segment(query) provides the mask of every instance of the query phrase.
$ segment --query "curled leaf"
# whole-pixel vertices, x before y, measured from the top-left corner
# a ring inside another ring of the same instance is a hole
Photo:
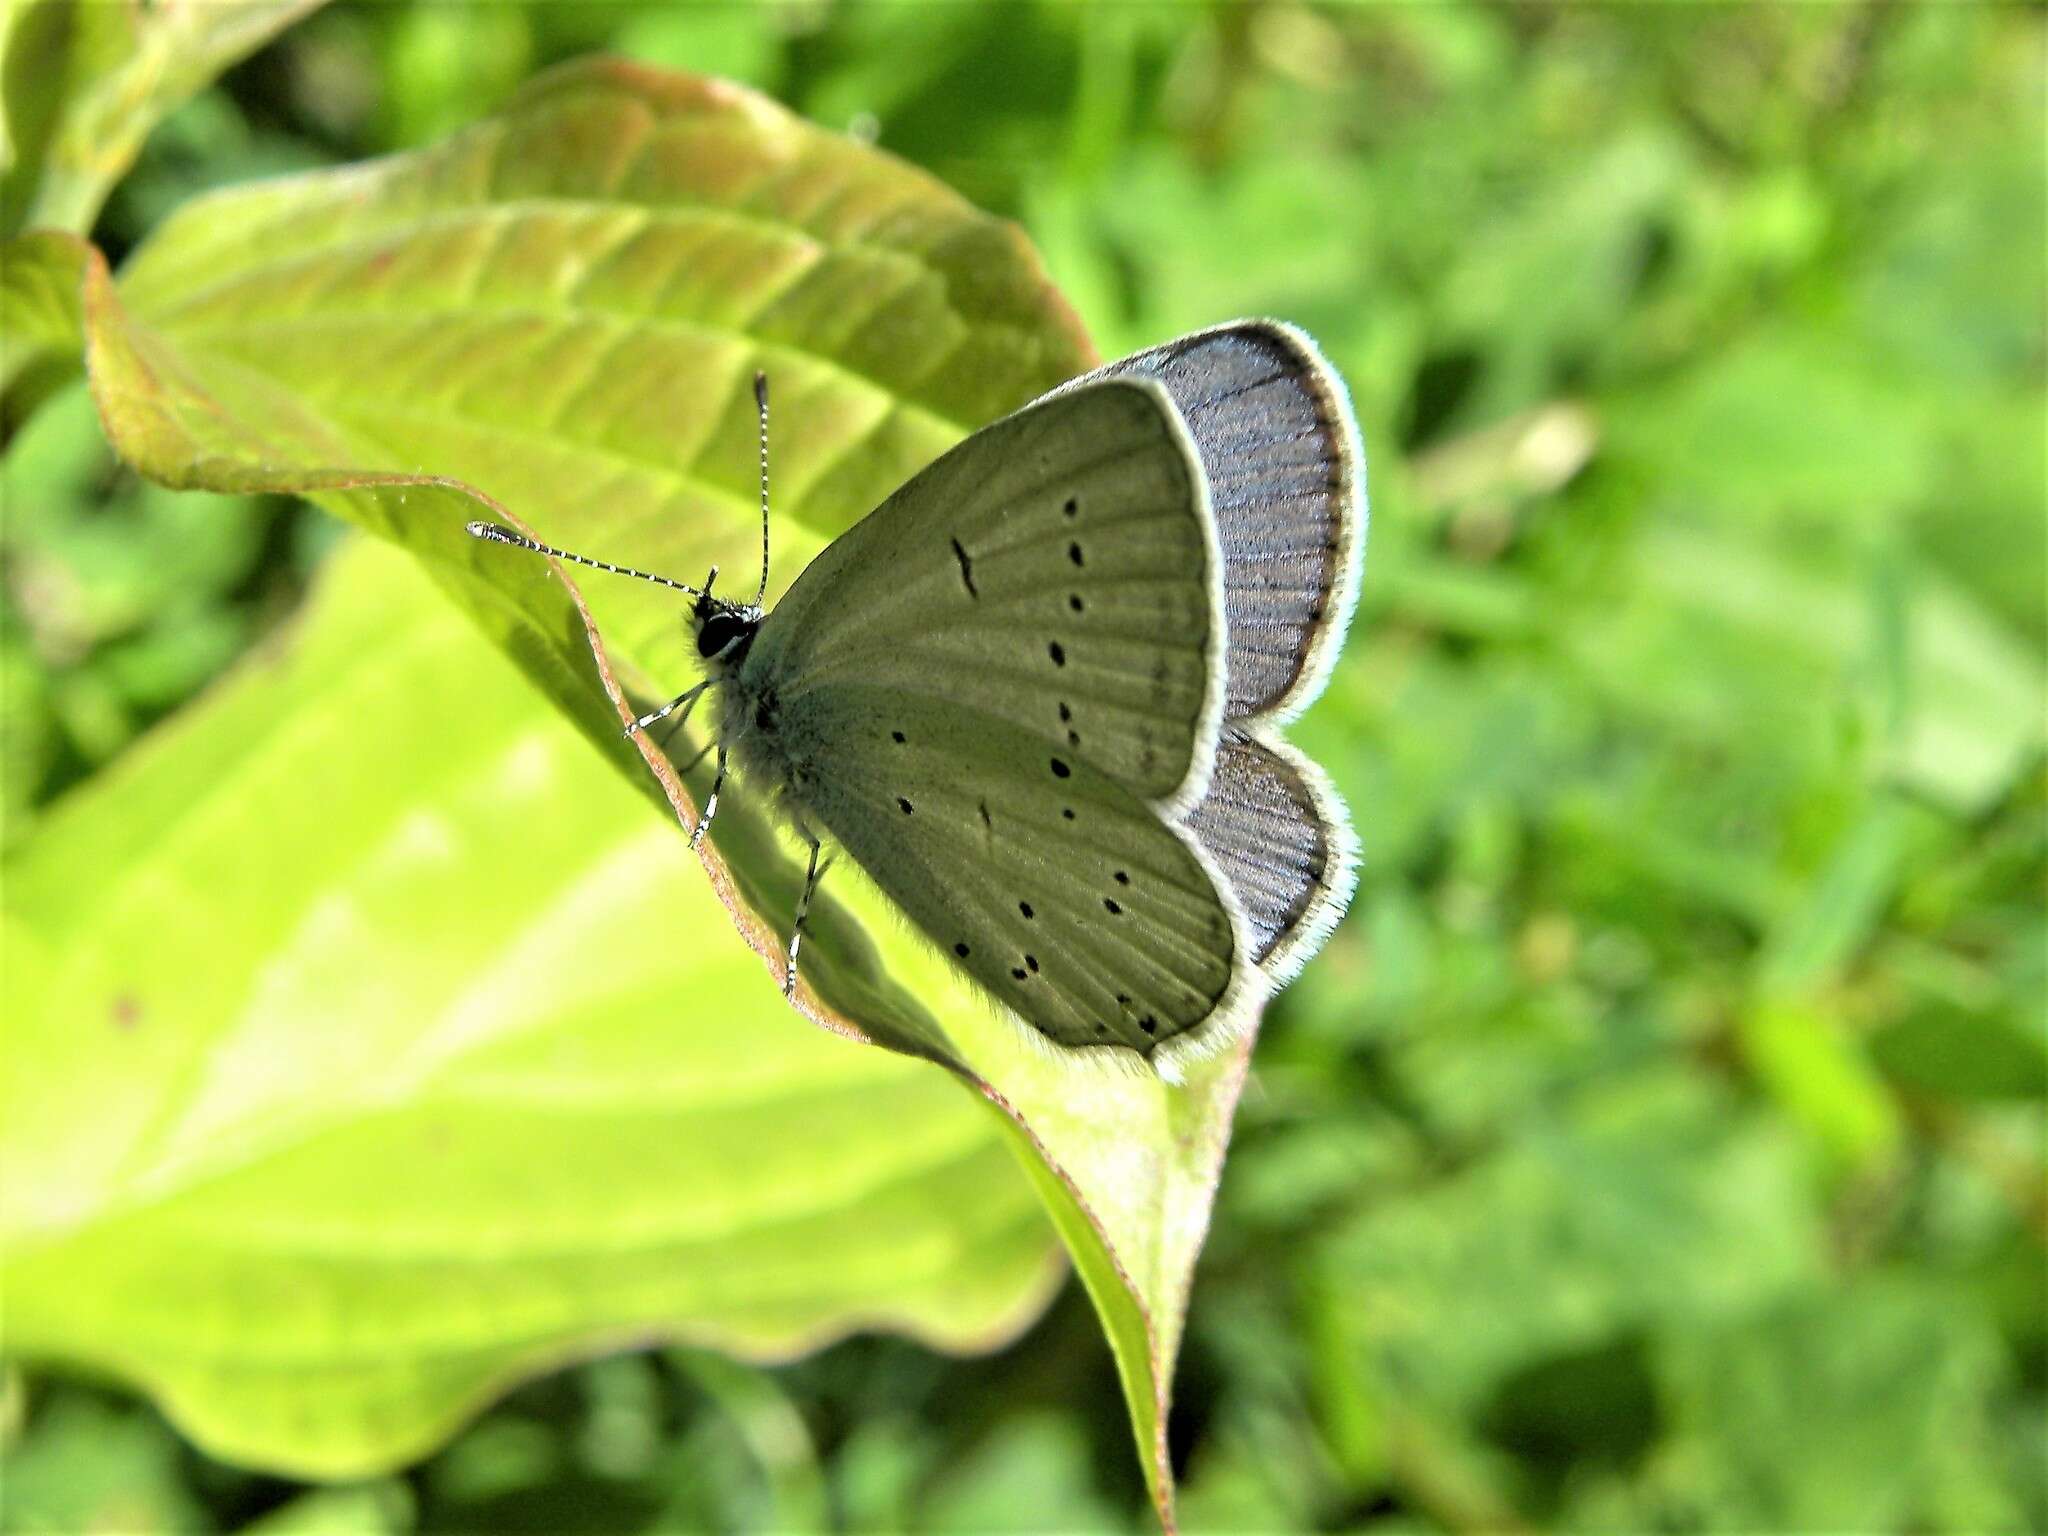
[[[114,284],[96,262],[83,279],[89,374],[109,435],[129,462],[168,485],[296,491],[401,545],[611,760],[694,825],[693,791],[643,739],[644,766],[620,738],[620,724],[694,679],[696,668],[671,594],[620,582],[580,594],[565,572],[465,536],[470,518],[511,521],[562,547],[695,580],[709,564],[747,572],[759,558],[752,375],[767,371],[775,397],[771,600],[821,547],[946,446],[1092,361],[1074,320],[1022,238],[919,172],[723,84],[600,60],[540,77],[502,114],[419,154],[210,196],[170,221]],[[1026,1168],[1069,1245],[1115,1347],[1150,1485],[1171,1519],[1163,1417],[1182,1313],[1249,1047],[1201,1067],[1184,1088],[1073,1064],[998,1014],[843,860],[813,910],[800,1006],[821,1025],[944,1064],[1004,1114]],[[742,934],[777,974],[801,871],[778,827],[739,787],[703,848],[704,864]]]

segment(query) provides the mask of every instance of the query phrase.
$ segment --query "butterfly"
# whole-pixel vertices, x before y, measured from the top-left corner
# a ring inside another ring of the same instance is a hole
[[[496,524],[471,523],[471,534],[683,590],[704,678],[627,729],[647,730],[715,691],[716,771],[692,843],[711,825],[730,768],[775,799],[810,852],[792,919],[784,988],[795,989],[804,925],[828,842],[853,859],[936,947],[1043,1040],[1062,1050],[1135,1054],[1168,1078],[1244,1033],[1270,993],[1298,973],[1339,921],[1355,886],[1356,845],[1345,807],[1323,772],[1278,733],[1324,687],[1356,602],[1367,514],[1359,432],[1343,384],[1302,331],[1276,321],[1245,320],[1189,335],[1096,369],[962,440],[829,545],[767,610],[767,380],[755,377],[762,443],[763,575],[752,602],[714,595],[716,568],[701,587],[557,550]]]

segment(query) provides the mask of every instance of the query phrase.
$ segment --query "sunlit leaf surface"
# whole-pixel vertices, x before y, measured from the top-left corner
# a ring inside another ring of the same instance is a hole
[[[58,811],[7,869],[5,952],[8,1070],[0,1103],[0,1213],[10,1349],[73,1360],[141,1382],[196,1441],[220,1456],[304,1474],[348,1475],[417,1458],[495,1390],[565,1359],[670,1336],[758,1358],[786,1357],[858,1326],[904,1330],[946,1349],[987,1348],[1035,1317],[1059,1272],[1056,1245],[995,1114],[942,1072],[833,1038],[793,1017],[665,826],[397,552],[366,542],[337,559],[295,631]]]

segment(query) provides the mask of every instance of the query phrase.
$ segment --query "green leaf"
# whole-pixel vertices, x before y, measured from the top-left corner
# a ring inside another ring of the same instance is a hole
[[[1893,515],[1929,492],[1939,470],[1938,452],[1917,400],[1860,356],[1855,345],[1823,331],[1787,326],[1683,372],[1668,386],[1619,398],[1607,414],[1617,449],[1656,464],[1673,498],[1758,527],[1795,515],[1850,526]]]
[[[1815,1278],[1820,1268],[1819,1236],[1796,1195],[1797,1163],[1788,1141],[1755,1123],[1730,1119],[1725,1102],[1670,1073],[1586,1094],[1566,1118],[1533,1124],[1506,1150],[1404,1199],[1380,1202],[1324,1248],[1323,1288],[1358,1350],[1351,1367],[1359,1383],[1381,1382],[1409,1410],[1468,1411],[1510,1375],[1549,1357],[1585,1350],[1641,1331],[1701,1324],[1745,1310]],[[1733,1245],[1746,1255],[1739,1268],[1714,1262]],[[1547,1283],[1532,1292],[1528,1276],[1541,1270]]]
[[[204,1510],[180,1477],[182,1454],[177,1439],[156,1415],[129,1405],[112,1405],[76,1389],[58,1389],[36,1406],[27,1432],[5,1446],[5,1528],[11,1532],[147,1531],[198,1532],[208,1529]]]
[[[778,1531],[794,1533],[830,1531],[829,1500],[812,1437],[797,1408],[777,1383],[761,1372],[704,1352],[680,1350],[670,1352],[677,1369],[710,1398],[758,1468],[767,1496],[767,1525]]]
[[[1738,1021],[1737,1037],[1745,1064],[1769,1092],[1832,1158],[1857,1169],[1885,1163],[1897,1150],[1903,1137],[1901,1112],[1859,1042],[1848,1033],[1836,1011],[1822,1002],[1799,996],[1763,997],[1749,1006]]]
[[[50,233],[23,236],[0,246],[0,442],[12,437],[14,427],[59,385],[76,376],[82,364],[83,330],[81,287],[91,250],[76,238]]]
[[[1737,1325],[1676,1336],[1661,1347],[1666,1403],[1675,1432],[1661,1508],[1667,1520],[1703,1530],[1991,1530],[2024,1528],[2023,1512],[1999,1487],[1996,1444],[1984,1403],[2005,1377],[1997,1337],[1975,1305],[1923,1280],[1873,1279],[1834,1295],[1805,1297]]]
[[[90,249],[74,238],[47,232],[22,237],[7,244],[0,268],[0,371],[9,377],[17,370],[16,358],[38,348],[78,351],[84,341],[79,289]]]
[[[2037,1010],[2030,1017],[2018,1008],[1963,1007],[1939,998],[1926,1000],[1905,1017],[1876,1034],[1869,1043],[1869,1058],[1888,1078],[1920,1090],[1962,1100],[2020,1100],[2048,1096],[2048,1029]]]
[[[1073,1419],[1040,1412],[1011,1418],[967,1459],[945,1471],[931,1495],[920,1523],[926,1530],[1007,1533],[1111,1531],[1120,1527],[1119,1512],[1107,1507],[1091,1487],[1088,1449]]]
[[[60,807],[7,866],[4,942],[8,1068],[0,1096],[0,1214],[10,1350],[86,1364],[142,1385],[201,1447],[225,1458],[327,1478],[381,1470],[422,1454],[506,1383],[580,1355],[670,1336],[754,1357],[783,1357],[855,1327],[898,1328],[950,1349],[983,1348],[1016,1332],[1044,1305],[1055,1250],[995,1115],[944,1074],[804,1028],[727,929],[722,911],[669,832],[398,553],[364,542],[335,560],[298,631]]]
[[[5,82],[6,164],[0,176],[0,235],[41,227],[81,234],[88,232],[108,192],[131,165],[149,133],[169,112],[324,0],[169,0],[149,5],[82,0],[23,0],[0,35],[0,70]]]
[[[1769,995],[1814,989],[1830,981],[1870,938],[1897,886],[1917,819],[1910,804],[1894,797],[1880,797],[1849,831],[1801,899],[1767,935],[1756,965],[1755,985]]]
[[[1566,638],[1589,672],[1632,708],[1722,738],[1769,731],[1795,741],[1839,725],[1842,714],[1859,714],[1871,723],[1873,768],[1966,814],[1982,811],[2007,789],[2048,738],[2038,703],[2048,682],[2041,659],[1993,615],[1970,601],[1931,564],[1914,564],[1895,581],[1877,559],[1822,559],[1725,528],[1673,525],[1645,534],[1625,598],[1589,612]]]
[[[658,792],[619,724],[692,679],[697,667],[671,596],[629,582],[602,585],[589,608],[564,572],[466,537],[462,525],[478,515],[521,521],[550,542],[650,570],[747,572],[759,558],[751,376],[768,370],[776,404],[773,598],[823,546],[945,446],[1089,363],[1080,330],[1019,235],[900,162],[804,123],[740,88],[603,60],[540,76],[499,116],[421,153],[204,198],[169,222],[113,285],[96,263],[83,282],[94,393],[116,449],[148,476],[178,487],[296,491],[400,544],[637,786]],[[1195,1070],[1184,1088],[1057,1059],[980,996],[843,860],[812,911],[800,1008],[825,1027],[944,1063],[997,1104],[1106,1324],[1155,1501],[1171,1511],[1163,1416],[1190,1272],[1203,1233],[1249,1046]],[[702,860],[745,938],[776,971],[802,871],[787,836],[740,794],[721,813]],[[681,823],[694,822],[694,798],[643,738],[635,738]]]
[[[323,1489],[299,1496],[240,1529],[239,1536],[402,1536],[414,1529],[412,1503],[407,1489],[399,1483],[377,1483]]]

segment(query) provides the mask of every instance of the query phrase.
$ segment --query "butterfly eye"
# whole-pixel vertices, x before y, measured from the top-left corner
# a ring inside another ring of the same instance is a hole
[[[705,620],[698,629],[697,642],[700,656],[707,658],[717,655],[747,630],[749,624],[737,614],[717,613]]]

